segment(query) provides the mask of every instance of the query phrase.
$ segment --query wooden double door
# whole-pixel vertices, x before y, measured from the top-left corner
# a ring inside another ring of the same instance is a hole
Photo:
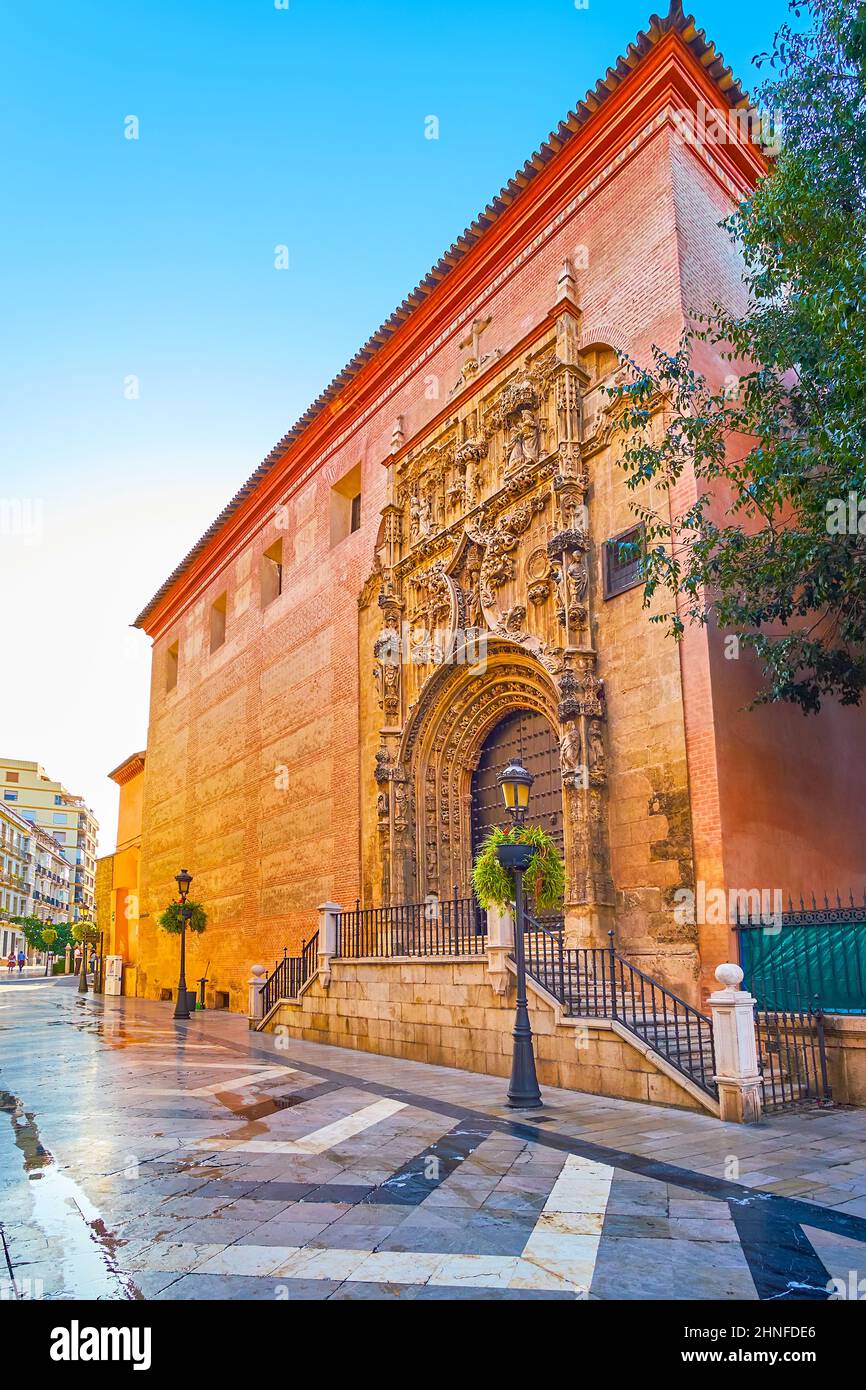
[[[564,850],[563,837],[563,808],[559,745],[551,725],[544,716],[530,710],[517,710],[503,719],[489,734],[482,748],[478,765],[472,779],[472,800],[471,823],[473,860],[490,828],[507,825],[507,817],[497,776],[513,759],[518,759],[534,777],[530,798],[528,820],[533,824],[541,825],[553,838],[561,854]]]

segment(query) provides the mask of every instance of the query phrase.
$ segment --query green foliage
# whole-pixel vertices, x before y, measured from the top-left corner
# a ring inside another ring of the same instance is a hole
[[[791,8],[809,18],[810,28],[782,26],[771,53],[755,59],[771,73],[755,95],[760,109],[781,116],[782,144],[772,172],[725,225],[744,257],[747,301],[739,312],[716,306],[710,314],[696,315],[676,352],[654,348],[650,367],[629,362],[631,381],[610,391],[622,408],[623,464],[631,488],[651,485],[653,503],[632,508],[646,525],[645,607],[657,596],[668,599],[651,617],[680,639],[687,624],[713,624],[734,641],[726,654],[753,651],[761,672],[753,703],[787,702],[814,713],[828,697],[859,705],[866,687],[866,155],[866,6],[846,0],[808,0]],[[728,364],[728,382],[719,389],[696,368],[713,360]],[[698,487],[684,508],[675,501],[677,484],[693,468]]]
[[[201,933],[205,931],[207,923],[207,915],[201,904],[195,902],[187,901],[184,910],[186,917],[186,929],[195,933]],[[159,926],[168,933],[179,934],[181,930],[181,920],[182,905],[176,901],[171,903],[158,919]]]
[[[38,918],[30,916],[15,916],[8,919],[12,923],[19,927],[25,938],[28,947],[37,950],[43,949],[42,935],[43,923]]]
[[[83,946],[97,944],[100,936],[100,930],[94,921],[88,918],[84,918],[77,921],[71,925],[72,940],[76,943]]]
[[[504,843],[523,843],[532,845],[535,849],[524,877],[524,888],[538,910],[544,911],[556,909],[562,905],[565,887],[564,865],[553,839],[540,827],[524,827],[506,832],[497,828],[492,829],[483,842],[473,868],[473,884],[476,897],[483,908],[493,905],[504,908],[514,901],[515,892],[513,875],[499,863],[496,853],[497,846]]]
[[[68,922],[54,924],[55,928],[56,936],[50,948],[56,955],[60,955],[64,954],[67,946],[73,946],[72,924]]]
[[[50,927],[39,919],[31,916],[14,916],[7,920],[20,927],[30,948],[36,950],[50,950],[57,954],[63,953],[67,945],[73,942],[71,923],[59,923]],[[45,934],[49,930],[54,932],[54,936],[50,941]]]

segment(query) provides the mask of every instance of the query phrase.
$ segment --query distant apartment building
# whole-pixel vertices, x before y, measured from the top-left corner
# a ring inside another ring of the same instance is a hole
[[[71,793],[60,783],[51,779],[37,762],[0,757],[0,789],[4,806],[13,810],[25,820],[46,832],[58,842],[70,871],[70,900],[67,914],[70,920],[77,920],[85,911],[92,912],[95,902],[96,845],[98,822],[81,797]]]
[[[27,860],[31,827],[20,814],[4,803],[0,803],[0,954],[3,958],[26,947],[24,935],[10,919],[27,914]]]
[[[27,895],[26,915],[53,924],[69,921],[73,870],[65,856],[63,848],[55,837],[37,824],[28,824],[29,845],[25,868]]]

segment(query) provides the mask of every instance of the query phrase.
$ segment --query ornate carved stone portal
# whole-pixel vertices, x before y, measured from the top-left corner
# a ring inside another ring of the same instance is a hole
[[[369,671],[369,686],[362,693],[362,748],[369,750],[370,805],[375,805],[375,846],[366,855],[374,899],[388,904],[469,888],[472,858],[471,783],[486,736],[507,714],[522,708],[548,720],[560,749],[567,886],[566,915],[572,939],[598,940],[614,910],[607,840],[604,684],[596,674],[587,469],[584,460],[582,400],[590,379],[577,351],[579,310],[563,302],[556,326],[527,355],[489,375],[498,358],[481,358],[476,340],[486,323],[475,326],[475,356],[485,368],[473,393],[474,372],[434,432],[389,456],[389,491],[373,571],[361,597],[362,682]]]

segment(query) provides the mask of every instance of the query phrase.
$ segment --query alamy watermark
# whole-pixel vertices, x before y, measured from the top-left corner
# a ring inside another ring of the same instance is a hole
[[[709,107],[703,100],[699,100],[695,112],[673,111],[673,122],[681,143],[699,146],[720,146],[736,143],[750,142],[772,155],[780,154],[782,146],[782,115],[780,111],[773,112],[754,107],[738,109]]]
[[[735,925],[739,922],[748,922],[763,926],[774,933],[782,930],[783,920],[783,892],[781,888],[733,888],[709,887],[702,881],[698,881],[694,888],[680,888],[674,892],[674,920],[681,925]]]
[[[846,498],[836,498],[828,500],[826,504],[826,530],[829,535],[866,535],[866,497],[861,498],[857,492],[851,490]]]
[[[383,667],[396,668],[402,665],[466,665],[476,667],[482,672],[487,668],[487,630],[473,627],[449,629],[414,627],[408,622],[403,622],[399,631],[392,627],[383,629],[375,645],[374,654]]]
[[[26,497],[20,498],[0,498],[0,540],[14,539],[27,544],[37,544],[42,541],[44,534],[44,511],[42,499]]]
[[[866,1279],[860,1277],[860,1272],[855,1270],[849,1270],[847,1280],[840,1277],[834,1277],[830,1279],[826,1286],[829,1296],[829,1301],[866,1301]]]

